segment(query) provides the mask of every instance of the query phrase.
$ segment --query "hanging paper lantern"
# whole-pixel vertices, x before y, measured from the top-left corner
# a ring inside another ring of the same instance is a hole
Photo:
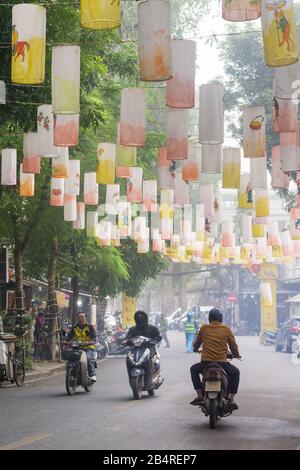
[[[23,173],[22,164],[20,166],[20,195],[26,197],[30,197],[34,196],[35,183],[34,174],[27,173]]]
[[[196,145],[196,144],[189,144],[188,153],[188,159],[183,162],[182,165],[182,176],[183,180],[187,182],[192,181],[198,181],[200,177],[200,167],[201,151],[201,147],[197,146]]]
[[[70,195],[74,195],[78,196],[80,193],[80,160],[69,160],[69,177],[65,179],[65,194]]]
[[[267,190],[256,190],[255,193],[255,203],[256,217],[267,217],[270,215],[269,200],[269,195]]]
[[[251,252],[251,244],[249,243],[243,243],[241,247],[240,256],[241,260],[248,261],[250,260]]]
[[[167,159],[167,151],[166,147],[158,148],[157,174],[158,172],[158,184],[160,189],[174,189],[175,185],[176,163]]]
[[[80,0],[80,5],[81,25],[83,28],[97,30],[105,30],[117,28],[121,25],[121,9],[120,0]]]
[[[77,205],[77,216],[76,221],[73,222],[73,228],[78,230],[82,230],[85,229],[85,204],[82,202],[78,202]]]
[[[200,86],[199,107],[199,142],[203,144],[222,144],[224,141],[224,107],[223,103],[224,93],[224,87],[220,84],[206,84]]]
[[[283,256],[292,256],[293,254],[293,244],[290,236],[290,232],[287,230],[283,232],[282,231],[281,236],[282,248]]]
[[[201,184],[199,187],[199,192],[198,201],[199,203],[204,205],[204,216],[207,217],[212,217],[214,214],[214,198],[215,200],[214,191],[214,187],[212,183],[209,183],[205,184]]]
[[[97,230],[96,228],[97,233],[96,238],[97,236],[97,242],[98,242],[100,246],[110,246],[111,244],[111,222],[107,221],[101,221],[97,226]]]
[[[69,156],[68,147],[61,147],[59,148],[58,149],[58,157],[54,157],[52,160],[52,177],[57,178],[68,178],[69,176]]]
[[[66,147],[75,146],[78,144],[79,128],[79,114],[66,115],[60,114],[56,114],[54,117],[54,145],[59,146]]]
[[[296,177],[297,190],[296,199],[296,206],[299,207],[300,207],[300,172],[297,172]]]
[[[118,206],[120,199],[120,185],[116,184],[108,184],[106,187],[106,213],[112,215],[117,215],[118,213]]]
[[[285,132],[296,132],[298,128],[297,116],[298,112],[298,104],[294,103],[292,99],[281,98],[274,96],[273,101],[272,120],[273,118],[273,130],[278,133]]]
[[[291,100],[296,90],[293,86],[296,81],[299,80],[300,74],[300,65],[299,61],[291,65],[283,66],[279,67],[275,67],[274,90],[274,96],[278,98],[285,98]],[[298,29],[297,34],[297,39],[298,46],[300,43],[300,32]]]
[[[118,133],[117,137],[116,154],[117,165],[123,167],[132,167],[136,166],[137,162],[137,149],[134,147],[125,146],[120,144],[120,124],[118,124]]]
[[[43,84],[45,76],[45,54],[46,32],[46,9],[42,6],[31,4],[19,4],[12,7],[12,60],[11,75],[13,83],[24,84]]]
[[[234,239],[233,226],[233,222],[231,221],[223,221],[222,224],[221,245],[222,244],[223,247],[230,247],[234,246]]]
[[[146,217],[139,216],[135,218],[133,222],[133,238],[135,242],[138,242],[145,238],[146,234],[146,230],[147,226]]]
[[[80,110],[80,46],[57,46],[52,48],[52,98],[53,114],[79,114]]]
[[[216,191],[214,195],[214,214],[211,218],[211,221],[215,223],[216,224],[221,222],[222,216],[222,195],[221,191]]]
[[[160,228],[161,238],[164,240],[170,240],[173,234],[173,230],[174,208],[174,190],[161,190],[161,194],[160,201],[161,199],[160,210]]]
[[[241,158],[241,152],[240,148],[225,148],[223,152],[223,172],[222,187],[229,189],[239,189],[240,187]]]
[[[38,153],[38,140],[37,133],[31,132],[24,134],[23,143],[23,173],[29,173],[40,174],[40,157]]]
[[[148,212],[156,212],[157,210],[157,181],[155,180],[147,180],[149,181],[144,180],[143,183],[143,204]]]
[[[250,158],[265,157],[265,147],[266,143],[265,130],[265,110],[263,106],[253,106],[244,108],[243,113],[243,142],[244,158]]]
[[[98,160],[96,174],[97,172],[97,184],[114,184],[115,180],[115,154],[116,148],[115,144],[107,143],[101,143],[98,145],[97,154]]]
[[[261,18],[265,57],[265,62],[267,66],[274,67],[286,66],[287,65],[292,64],[298,61],[298,52],[296,30],[296,26],[293,5],[293,0],[278,0],[274,1],[266,0],[261,0]]]
[[[84,203],[87,205],[98,205],[98,185],[96,181],[96,173],[94,172],[89,172],[84,174]]]
[[[273,300],[271,284],[270,283],[262,282],[261,281],[260,286],[261,306],[264,308],[273,306]]]
[[[189,184],[185,181],[183,180],[182,175],[182,169],[180,169],[176,172],[175,181],[175,204],[179,206],[183,207],[184,205],[189,203]]]
[[[262,260],[264,260],[267,256],[267,245],[265,237],[264,237],[256,240],[255,250],[256,252],[256,258]]]
[[[205,224],[204,209],[204,205],[202,204],[196,204],[196,240],[199,241],[204,241]]]
[[[117,166],[116,169],[116,177],[119,178],[130,178],[132,175],[132,168],[130,167],[123,167]]]
[[[254,189],[267,189],[267,172],[266,159],[265,157],[263,158],[254,158],[250,159],[250,184],[253,190]]]
[[[300,170],[299,140],[299,132],[280,133],[280,147],[281,165],[282,171],[287,172]]]
[[[267,244],[270,246],[275,246],[279,244],[280,243],[279,236],[279,231],[278,222],[272,222],[269,222],[267,229]]]
[[[73,222],[77,220],[77,203],[76,196],[74,195],[66,195],[65,193],[64,200],[64,221]]]
[[[146,117],[146,111],[147,103],[145,90],[137,88],[126,88],[122,90],[121,97],[120,135],[120,144],[126,146],[141,147],[145,145]]]
[[[118,222],[118,227],[120,231],[120,237],[122,238],[126,238],[130,236],[131,234],[131,204],[127,202],[120,201],[119,203]]]
[[[86,226],[87,234],[88,237],[96,237],[97,233],[98,217],[98,213],[96,212],[87,212],[87,222]]]
[[[172,40],[172,52],[173,74],[173,78],[167,82],[166,93],[166,105],[170,107],[179,108],[193,108],[195,105],[195,75],[196,53],[196,42],[189,40]]]
[[[54,145],[54,119],[51,105],[40,105],[37,110],[37,122],[38,144],[38,154],[43,157],[55,157],[59,155],[58,149]]]
[[[51,178],[51,187],[50,204],[51,206],[60,207],[64,206],[64,179],[58,178]]]
[[[218,174],[222,173],[222,145],[216,145],[202,144],[202,162],[201,169],[202,173],[207,174],[205,173],[212,174]]]
[[[142,192],[143,172],[142,168],[137,167],[133,167],[135,168],[132,168],[132,176],[128,179],[127,188],[127,201],[131,203],[138,203],[143,201]]]
[[[298,208],[292,208],[290,214],[290,234],[292,239],[295,240],[300,240],[300,209]]]
[[[261,16],[261,9],[260,0],[222,0],[222,15],[223,19],[228,21],[237,22],[249,21],[257,19]]]
[[[210,261],[213,259],[214,253],[214,239],[212,238],[207,238],[205,242],[204,241],[203,252],[203,257],[206,261]]]
[[[14,149],[2,149],[1,170],[1,185],[9,185],[9,186],[17,184],[17,151]]]
[[[172,58],[171,41],[170,18],[170,5],[168,0],[147,0],[138,3],[138,34],[139,56],[139,62],[141,79],[145,81],[162,81],[172,78]]]
[[[239,207],[241,209],[253,209],[254,207],[254,193],[251,186],[250,181],[250,173],[245,173],[247,174],[241,174],[240,179],[240,185],[238,197]]]
[[[151,247],[153,252],[159,252],[161,249],[161,238],[159,233],[159,229],[156,229],[152,230],[152,247]]]
[[[295,257],[299,258],[300,256],[300,240],[293,240],[293,252]]]
[[[280,146],[275,146],[273,147],[272,148],[272,187],[275,188],[288,188],[289,186],[289,177],[282,171],[281,166],[281,157]]]
[[[120,233],[120,232],[115,223],[112,223],[111,226],[111,246],[115,247],[119,247],[121,246]]]
[[[263,224],[259,224],[253,223],[252,226],[252,234],[253,238],[261,238],[265,237],[265,225]]]
[[[188,128],[189,124],[188,119],[188,111],[179,109],[168,109],[167,112],[167,158],[169,160],[183,160],[188,158]]]

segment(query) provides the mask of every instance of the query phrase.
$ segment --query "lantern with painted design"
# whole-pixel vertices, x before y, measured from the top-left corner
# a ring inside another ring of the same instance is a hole
[[[176,166],[176,162],[171,161],[167,159],[167,151],[166,147],[162,147],[158,149],[157,173],[158,175],[158,185],[160,189],[174,189],[175,181]]]
[[[50,205],[56,207],[60,207],[64,206],[64,179],[58,178],[51,178],[51,190],[50,201]]]
[[[82,230],[85,229],[85,204],[82,202],[78,202],[77,205],[77,216],[76,221],[73,222],[73,228],[78,230]]]
[[[295,240],[300,240],[300,208],[292,208],[290,214],[290,234],[292,239]]]
[[[244,108],[243,113],[243,142],[244,158],[256,158],[265,156],[265,147],[266,143],[265,130],[265,110],[263,106],[253,106]]]
[[[1,185],[6,185],[11,186],[17,184],[17,153],[16,149],[2,149],[1,168]]]
[[[54,146],[54,123],[53,110],[51,105],[40,105],[37,110],[37,122],[38,144],[38,154],[43,157],[55,157],[59,155],[58,148]]]
[[[87,205],[98,205],[98,185],[96,181],[96,173],[94,172],[89,172],[84,174],[84,203]]]
[[[52,161],[52,177],[57,178],[68,178],[69,174],[69,156],[68,147],[62,147],[58,148],[58,154],[59,156],[53,158]]]
[[[289,186],[289,176],[284,173],[281,168],[281,156],[280,145],[272,147],[272,187],[275,188],[288,188]]]
[[[296,132],[298,128],[297,116],[298,112],[298,104],[291,99],[281,98],[274,96],[273,101],[273,108],[272,112],[273,124],[273,130],[278,133],[285,132]]]
[[[70,46],[56,46],[52,48],[52,98],[53,114],[79,114],[80,110],[80,47],[72,45]]]
[[[127,188],[127,201],[131,203],[137,203],[142,202],[143,198],[142,193],[143,171],[142,168],[137,167],[133,167],[132,170],[132,176],[128,179]]]
[[[40,157],[38,153],[38,137],[37,133],[31,132],[24,134],[23,143],[23,172],[26,173],[40,174]]]
[[[114,184],[115,180],[115,154],[116,148],[115,144],[109,143],[101,143],[98,145],[97,154],[98,159],[96,172],[97,174],[97,184]]]
[[[199,105],[199,142],[203,144],[222,144],[224,141],[224,107],[223,103],[224,93],[224,87],[220,84],[206,84],[200,86]]]
[[[240,179],[240,185],[238,197],[239,207],[241,209],[253,209],[254,207],[254,193],[251,186],[250,181],[250,173],[244,173],[246,174],[241,174]]]
[[[77,197],[80,193],[80,160],[69,160],[69,177],[65,179],[65,194],[73,195],[77,195]]]
[[[131,234],[131,204],[127,202],[120,201],[118,207],[118,227],[120,231],[120,237],[122,238],[126,238],[130,236]]]
[[[143,183],[143,204],[148,212],[156,212],[157,210],[157,181],[155,180],[144,180]]]
[[[183,180],[187,182],[192,181],[198,181],[200,177],[200,167],[201,151],[201,147],[196,145],[195,143],[190,143],[188,150],[188,159],[182,162],[182,176]]]
[[[35,186],[35,181],[34,174],[26,173],[24,173],[22,167],[22,163],[20,166],[20,195],[26,197],[30,197],[34,196]]]
[[[80,0],[80,5],[81,25],[83,28],[95,30],[105,30],[117,28],[121,25],[121,9],[120,0]]]
[[[120,199],[120,185],[116,184],[108,184],[106,187],[106,209],[107,214],[112,215],[117,215],[118,213],[118,206]]]
[[[300,170],[300,164],[299,141],[299,132],[280,133],[280,147],[281,165],[282,171],[287,172]]]

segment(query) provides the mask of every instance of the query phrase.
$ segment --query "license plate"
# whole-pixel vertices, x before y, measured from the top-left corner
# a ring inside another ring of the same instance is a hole
[[[207,381],[205,384],[205,391],[212,392],[216,392],[221,391],[221,383],[219,381],[213,382]]]

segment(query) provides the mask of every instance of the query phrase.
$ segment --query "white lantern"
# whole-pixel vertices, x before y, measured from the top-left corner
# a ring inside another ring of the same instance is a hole
[[[97,226],[97,238],[99,242],[100,246],[110,246],[111,244],[111,222],[107,221],[101,221]]]
[[[282,232],[281,235],[282,248],[283,256],[292,256],[293,254],[293,244],[290,236],[290,232],[286,230],[287,231]]]
[[[79,114],[80,110],[80,46],[56,46],[52,48],[52,98],[53,114]]]
[[[222,144],[224,141],[224,108],[223,104],[224,92],[224,87],[220,84],[206,84],[200,86],[199,107],[199,142],[203,144]]]
[[[50,205],[53,206],[60,207],[64,206],[64,179],[58,178],[51,178],[51,186]]]
[[[201,151],[201,147],[191,143],[190,142],[188,152],[188,159],[182,162],[182,176],[183,180],[187,182],[192,181],[198,181],[200,177],[200,169]]]
[[[189,40],[172,40],[172,47],[173,78],[167,82],[166,93],[166,105],[170,107],[179,108],[193,108],[195,104],[195,72],[196,50],[196,42]]]
[[[37,133],[31,132],[24,134],[23,145],[23,172],[26,173],[40,174],[40,157],[38,153],[38,138]]]
[[[171,39],[170,16],[170,5],[168,0],[147,0],[138,3],[138,30],[139,62],[141,79],[145,81],[160,81],[172,78],[172,60]]]
[[[142,202],[143,197],[142,195],[143,169],[138,167],[133,167],[132,170],[132,176],[128,179],[127,188],[127,201],[131,203],[137,203]]]
[[[64,200],[64,221],[66,221],[73,222],[77,220],[77,203],[76,196],[74,195],[66,195],[65,193]]]
[[[218,145],[202,144],[202,164],[201,169],[204,174],[208,173],[209,174],[218,174],[222,173],[222,145]]]
[[[26,173],[24,173],[22,167],[22,163],[20,166],[20,195],[26,197],[30,197],[34,196],[35,186],[35,181],[34,174]]]
[[[77,205],[77,216],[76,221],[73,222],[73,228],[78,230],[82,230],[85,229],[85,204],[82,202],[78,202]]]
[[[107,214],[112,215],[117,215],[118,213],[118,206],[120,199],[120,185],[116,184],[108,184],[106,187],[106,210]]]
[[[87,205],[98,205],[98,185],[96,181],[96,172],[89,172],[84,174],[84,203]]]
[[[290,214],[290,234],[292,239],[295,240],[300,240],[300,208],[292,208]]]
[[[40,105],[37,110],[37,121],[38,143],[38,154],[43,157],[54,157],[58,156],[58,149],[54,145],[54,120],[53,113],[51,105]]]
[[[254,207],[254,196],[252,188],[250,182],[250,173],[244,173],[246,174],[241,174],[240,179],[240,185],[238,198],[239,202],[239,208],[242,209],[253,209]]]
[[[243,113],[243,130],[244,138],[243,142],[244,158],[250,158],[265,157],[265,147],[266,143],[265,130],[265,110],[263,106],[253,106],[244,108]]]
[[[155,180],[144,180],[143,183],[143,204],[148,212],[156,212],[157,210],[157,181]]]
[[[140,147],[145,145],[146,131],[146,111],[147,103],[145,90],[137,88],[126,88],[122,90],[121,97],[120,132],[120,144],[126,146]]]
[[[56,114],[54,117],[54,145],[59,146],[66,147],[75,146],[78,144],[79,128],[79,114],[66,115],[60,114]]]
[[[3,149],[2,151],[1,168],[1,184],[4,185],[9,185],[9,186],[18,184],[17,183],[17,175],[16,171],[17,167],[17,151],[14,149]]]
[[[127,202],[120,201],[119,203],[118,222],[118,227],[120,231],[120,237],[122,238],[126,238],[130,236],[131,234],[131,204]]]
[[[69,156],[68,147],[59,147],[61,148],[57,148],[59,156],[53,158],[52,161],[52,177],[57,178],[68,178],[69,174]]]
[[[87,234],[88,237],[96,237],[97,232],[98,218],[98,213],[96,212],[87,212],[87,222],[86,226]]]
[[[266,159],[265,157],[263,158],[254,158],[250,159],[250,184],[252,189],[267,189],[267,172]]]
[[[182,207],[186,204],[189,204],[189,185],[182,177],[182,171],[180,168],[180,170],[176,172],[175,181],[175,204],[181,207]]]
[[[183,160],[188,158],[188,129],[189,125],[188,112],[187,110],[175,109],[168,109],[167,112],[167,156],[168,160]]]
[[[242,235],[243,243],[251,243],[253,239],[252,238],[252,217],[251,215],[243,214],[242,217]]]
[[[214,201],[215,197],[214,194],[214,187],[212,183],[208,183],[206,184],[201,184],[199,187],[199,195],[198,202],[204,205],[204,216],[207,217],[212,217],[214,214]]]
[[[273,147],[272,148],[272,187],[275,188],[288,188],[289,186],[289,177],[282,171],[281,166],[281,155],[280,146],[275,146]]]
[[[65,194],[70,195],[77,195],[77,197],[80,193],[80,160],[69,160],[69,177],[65,179]]]
[[[281,167],[284,172],[296,171],[300,169],[300,164],[299,143],[299,132],[280,133],[280,147],[281,163]]]
[[[160,189],[174,189],[175,180],[176,166],[176,162],[171,161],[167,159],[167,151],[166,147],[162,147],[158,149],[157,173],[158,175],[158,184]]]

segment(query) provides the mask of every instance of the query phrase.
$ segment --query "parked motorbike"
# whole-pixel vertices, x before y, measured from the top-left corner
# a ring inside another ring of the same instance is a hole
[[[130,348],[127,357],[127,367],[130,385],[132,389],[134,398],[139,401],[142,397],[142,392],[147,391],[150,396],[154,396],[154,391],[160,387],[164,380],[161,374],[160,365],[160,355],[156,352],[154,356],[151,358],[150,348],[157,344],[152,340],[143,336],[137,336],[139,337],[132,338],[126,341]],[[150,370],[151,377],[148,376]]]
[[[70,342],[70,347],[67,353],[68,361],[66,365],[66,388],[68,395],[74,395],[77,387],[82,386],[86,392],[91,392],[94,382],[90,379],[88,375],[88,371],[87,354],[82,348],[91,344],[91,342],[83,342],[79,343],[75,341]],[[97,368],[96,357],[94,357],[94,367]],[[95,351],[95,356],[97,354]]]
[[[266,346],[274,345],[276,340],[276,333],[271,331],[265,330],[263,331],[262,340],[262,344]]]
[[[228,400],[226,400],[227,395],[228,381],[227,375],[222,366],[216,363],[211,363],[206,368],[203,375],[203,399],[204,405],[200,406],[201,409],[204,414],[209,417],[210,428],[215,430],[217,422],[223,417],[227,417],[232,414],[233,410]],[[230,353],[227,354],[228,359],[233,359],[233,355]]]
[[[103,359],[108,356],[109,350],[109,346],[105,335],[104,334],[100,334],[98,335],[97,336],[97,340],[95,346],[95,350],[97,354],[97,359]]]
[[[108,336],[107,338],[108,350],[108,354],[111,355],[125,355],[127,354],[129,350],[128,346],[124,343],[126,336],[126,332],[121,332],[123,333],[116,333]]]

